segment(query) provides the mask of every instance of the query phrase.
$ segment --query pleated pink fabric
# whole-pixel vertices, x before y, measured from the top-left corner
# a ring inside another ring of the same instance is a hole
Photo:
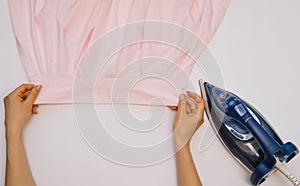
[[[36,102],[40,104],[65,104],[74,102],[73,95],[74,79],[85,56],[97,41],[103,36],[113,30],[128,24],[132,24],[144,21],[160,21],[173,24],[184,28],[192,32],[206,44],[210,41],[220,24],[228,8],[230,0],[20,0],[9,0],[12,22],[15,33],[20,56],[31,83],[42,84],[43,88]],[[127,83],[115,83],[117,78],[119,82],[126,81],[126,76],[118,76],[123,69],[134,62],[141,63],[137,70],[141,78],[145,74],[148,68],[157,65],[157,69],[162,69],[161,65],[149,62],[143,64],[140,60],[153,56],[169,60],[189,75],[194,65],[186,54],[176,48],[158,43],[145,42],[147,43],[134,43],[123,48],[114,54],[105,65],[95,83],[95,96],[93,102],[98,103],[118,103],[149,104],[155,97],[164,100],[158,105],[177,105],[178,99],[178,93],[172,85],[158,79],[147,79],[135,82],[134,86],[122,88],[115,94],[113,85],[123,86]],[[166,73],[173,74],[177,71],[171,68],[165,69]],[[178,42],[184,41],[184,33],[178,40]],[[146,31],[142,27],[138,32],[142,34]],[[127,99],[117,99],[124,94]],[[85,87],[84,81],[81,86],[84,93]],[[115,38],[121,40],[128,37],[124,35],[120,38]],[[90,102],[83,99],[78,102]],[[136,67],[132,67],[133,72]]]

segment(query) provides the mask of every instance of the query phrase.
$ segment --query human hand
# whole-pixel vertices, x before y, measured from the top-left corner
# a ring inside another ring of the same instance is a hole
[[[182,147],[187,144],[189,144],[191,138],[195,132],[200,126],[204,121],[203,117],[204,115],[204,102],[202,98],[198,95],[195,93],[191,92],[187,92],[187,95],[182,94],[179,99],[178,109],[174,123],[173,127],[174,135],[174,139],[176,148],[178,148]]]
[[[36,86],[32,84],[25,84],[20,86],[4,98],[5,112],[5,118],[6,134],[10,136],[11,135],[16,135],[21,136],[22,134],[23,129],[25,125],[31,116],[33,114],[37,114],[37,109],[38,105],[35,105],[34,102],[39,93],[39,92],[42,87],[43,86],[39,85]]]

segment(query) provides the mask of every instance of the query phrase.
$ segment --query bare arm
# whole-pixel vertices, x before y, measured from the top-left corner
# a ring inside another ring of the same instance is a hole
[[[15,90],[4,98],[5,110],[5,120],[6,134],[7,150],[6,173],[6,181],[5,186],[34,186],[35,183],[30,170],[27,159],[22,139],[22,132],[25,125],[31,116],[33,114],[37,114],[37,105],[33,104],[42,86],[36,86],[29,84],[27,85],[22,85]]]
[[[6,172],[6,186],[17,186],[21,185],[28,186],[34,186],[35,184],[34,180],[30,171],[25,152],[23,144],[21,137],[13,136],[9,137],[7,137],[7,151]]]
[[[203,122],[204,104],[202,98],[196,94],[188,91],[187,95],[182,95],[181,94],[176,117],[174,124],[174,140],[175,148],[178,152],[176,154],[176,161],[178,181],[178,186],[202,186],[202,184],[195,167],[189,147],[191,138],[195,132]]]

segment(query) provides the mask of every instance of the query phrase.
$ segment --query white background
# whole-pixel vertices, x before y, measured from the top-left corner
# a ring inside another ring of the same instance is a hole
[[[254,105],[264,114],[277,130],[284,141],[291,140],[300,146],[300,124],[299,120],[300,110],[300,87],[299,83],[300,77],[300,1],[296,0],[283,1],[279,0],[245,0],[241,1],[233,0],[222,24],[210,45],[211,49],[218,61],[224,77],[226,87],[244,98]],[[117,185],[130,186],[140,185],[151,186],[157,185],[170,186],[176,185],[176,170],[174,158],[154,166],[139,168],[126,167],[109,162],[94,153],[83,140],[78,130],[71,105],[48,105],[39,107],[39,115],[33,117],[24,131],[24,141],[31,169],[38,185],[47,186],[59,185],[57,186],[98,185],[113,186]],[[215,140],[205,151],[201,151],[201,141],[206,129],[209,124],[205,122],[193,139],[191,147],[197,168],[204,185],[210,186],[221,185],[250,185],[248,181],[249,173],[242,168],[226,151],[219,141]],[[27,77],[19,58],[11,25],[7,0],[0,1],[0,57],[1,61],[0,76],[0,97],[2,98],[19,84],[27,82]],[[150,136],[150,140],[170,134],[175,112],[167,111],[166,119],[159,131]],[[5,154],[4,125],[0,125],[1,131],[0,143],[1,147],[1,166],[0,185],[4,185]],[[264,185],[280,186],[289,184],[279,173],[275,173]],[[107,116],[107,121],[117,124],[110,105],[98,107],[99,111],[105,112]],[[300,155],[290,162],[288,167],[300,178]],[[148,114],[148,108],[135,106],[134,109],[141,114]],[[3,103],[1,102],[0,118],[3,124]],[[141,141],[133,137],[129,137],[128,141]],[[119,131],[118,135],[123,135]]]

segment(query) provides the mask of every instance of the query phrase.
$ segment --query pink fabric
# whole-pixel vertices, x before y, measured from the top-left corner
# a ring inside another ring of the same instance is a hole
[[[149,20],[168,22],[186,28],[195,34],[206,43],[210,41],[221,22],[229,5],[229,0],[105,0],[10,0],[10,10],[20,56],[31,82],[37,84],[42,84],[43,88],[36,102],[40,104],[56,104],[73,103],[73,84],[76,71],[84,56],[97,40],[110,31],[126,24]],[[186,54],[173,47],[155,43],[137,43],[123,48],[110,59],[95,83],[95,103],[120,103],[149,104],[153,98],[161,98],[164,102],[159,105],[177,105],[178,99],[178,90],[159,79],[147,79],[138,83],[131,89],[128,100],[118,99],[118,95],[126,94],[130,87],[126,87],[126,74],[121,81],[125,81],[118,86],[124,86],[119,89],[115,100],[113,96],[113,85],[118,74],[128,65],[135,61],[152,56],[156,56],[169,59],[182,69],[187,75],[191,72],[194,63]],[[141,65],[139,69],[141,77],[148,67]],[[174,74],[171,69],[164,69],[167,73]],[[85,92],[85,84],[83,80],[82,89]],[[141,34],[147,30],[140,29]],[[185,39],[179,37],[179,42]],[[83,99],[82,102],[90,102]]]

